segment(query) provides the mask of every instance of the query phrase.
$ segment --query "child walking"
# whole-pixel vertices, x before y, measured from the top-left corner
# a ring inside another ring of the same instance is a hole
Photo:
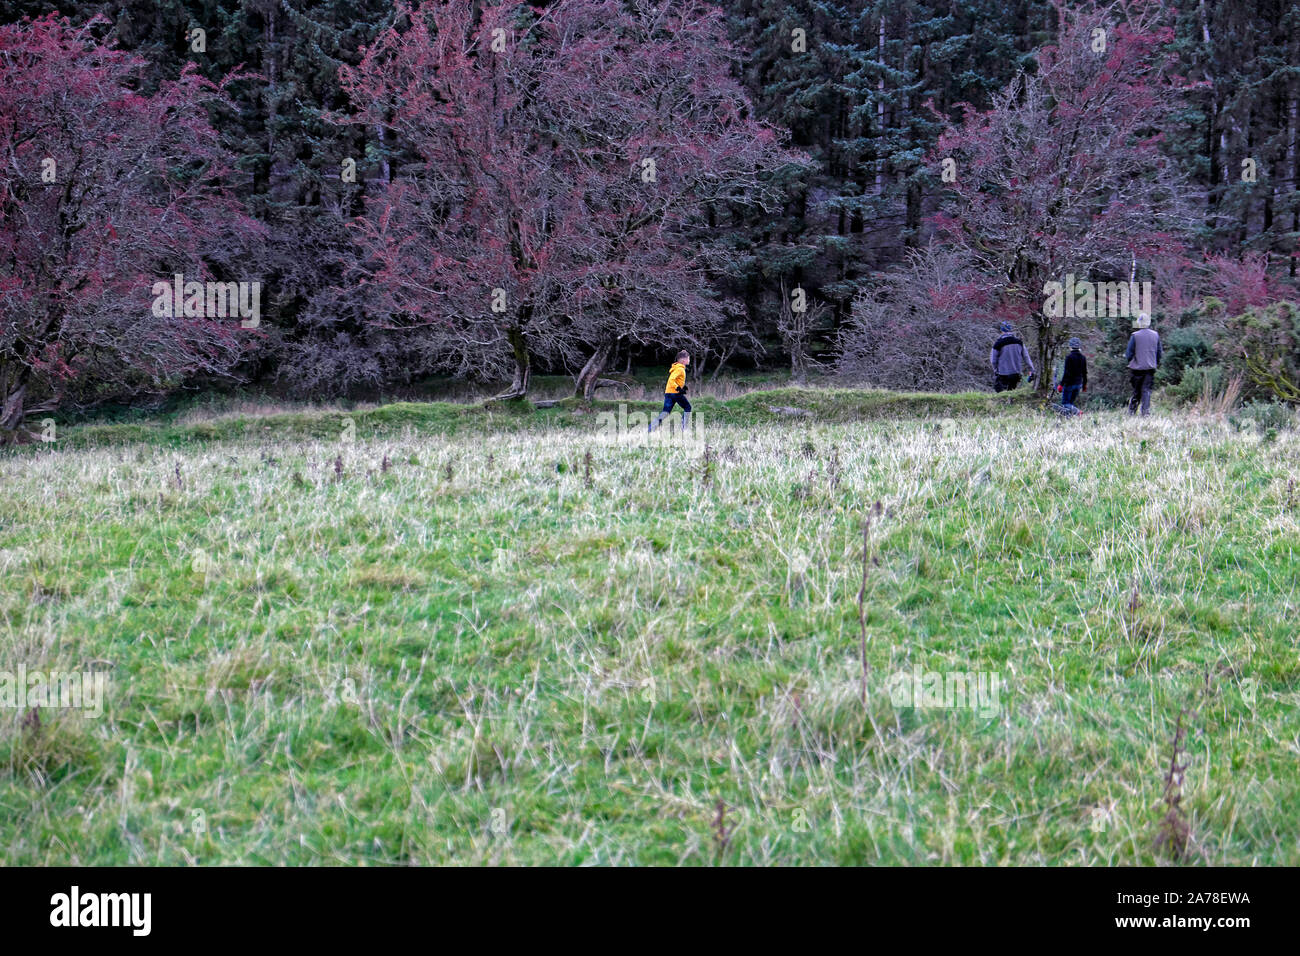
[[[1081,340],[1073,336],[1068,343],[1070,350],[1065,359],[1063,373],[1058,389],[1061,393],[1063,406],[1076,407],[1079,393],[1087,389],[1087,361],[1081,350]]]
[[[665,390],[663,408],[658,417],[648,425],[648,432],[652,432],[672,411],[675,405],[681,405],[683,409],[682,420],[682,431],[686,430],[691,412],[691,406],[685,395],[686,389],[686,368],[690,363],[689,353],[684,350],[678,353],[675,362],[671,367]]]

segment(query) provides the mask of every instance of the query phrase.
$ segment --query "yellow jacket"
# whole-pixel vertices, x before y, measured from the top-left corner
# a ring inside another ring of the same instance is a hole
[[[678,393],[685,384],[686,372],[684,364],[680,363],[675,363],[671,366],[668,381],[664,392],[668,394]]]

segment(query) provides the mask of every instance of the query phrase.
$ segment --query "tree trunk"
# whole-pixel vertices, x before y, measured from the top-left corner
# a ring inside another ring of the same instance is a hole
[[[609,337],[599,345],[575,378],[575,397],[590,400],[593,396],[599,377],[613,358],[619,344],[619,339],[615,337]]]
[[[722,354],[709,379],[710,384],[716,382],[719,374],[736,347],[738,339],[733,337],[732,341],[728,345],[726,349]]]
[[[1297,148],[1297,139],[1300,135],[1300,82],[1293,73],[1287,81],[1287,139],[1283,183],[1289,179],[1292,197],[1300,188],[1300,159]],[[1300,62],[1300,38],[1293,34],[1291,38],[1291,60],[1293,64]],[[1300,205],[1292,205],[1291,233],[1300,233]],[[1297,276],[1298,257],[1292,254],[1289,258],[1289,276],[1293,281]]]
[[[1054,349],[1053,342],[1051,318],[1040,312],[1035,315],[1036,351],[1036,377],[1035,388],[1040,391],[1050,388],[1050,363]]]
[[[23,438],[23,426],[26,414],[25,403],[26,383],[18,385],[12,392],[7,391],[3,396],[3,404],[0,408],[0,444],[6,444],[20,442]]]
[[[875,132],[877,138],[875,172],[875,196],[882,201],[885,188],[886,143],[885,116],[885,53],[886,23],[883,9],[878,26],[878,62],[880,69],[880,75],[877,86],[877,124]]]
[[[494,398],[498,400],[508,400],[526,397],[531,377],[531,359],[523,333],[518,327],[512,327],[507,334],[507,338],[512,348],[515,365],[514,377],[510,388]]]
[[[391,169],[385,148],[384,125],[375,122],[373,128],[379,148],[380,164],[380,181],[386,186],[391,183]]]
[[[778,325],[783,345],[790,357],[793,384],[800,386],[806,384],[807,373],[809,362],[807,350],[811,312],[806,309],[796,315],[789,300],[789,291],[783,278],[781,285],[782,304]]]

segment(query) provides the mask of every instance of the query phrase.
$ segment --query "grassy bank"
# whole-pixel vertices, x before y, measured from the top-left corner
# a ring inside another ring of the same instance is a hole
[[[454,436],[470,432],[487,435],[568,428],[586,430],[601,412],[619,412],[620,405],[630,411],[657,412],[660,398],[585,401],[563,397],[554,407],[537,408],[532,401],[492,401],[469,404],[450,402],[399,403],[353,409],[307,409],[251,415],[243,412],[192,414],[174,420],[81,424],[56,429],[57,438],[45,451],[144,444],[177,449],[223,441],[276,442],[349,438],[386,439],[400,436],[408,430]],[[701,421],[708,425],[755,425],[793,420],[804,422],[844,422],[915,417],[969,417],[1007,414],[1034,405],[1035,397],[1026,389],[1011,398],[984,393],[902,393],[880,390],[784,388],[748,392],[728,399],[709,395],[691,398]]]

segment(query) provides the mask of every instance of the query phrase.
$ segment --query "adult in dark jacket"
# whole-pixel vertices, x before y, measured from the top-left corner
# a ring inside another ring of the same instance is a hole
[[[1125,357],[1131,378],[1132,394],[1129,405],[1129,415],[1136,414],[1140,405],[1142,417],[1150,414],[1150,400],[1155,371],[1163,355],[1163,349],[1158,332],[1151,328],[1151,321],[1147,313],[1141,313],[1136,321],[1136,330],[1131,334],[1126,350]]]
[[[1018,387],[1024,368],[1028,367],[1031,380],[1036,373],[1032,360],[1021,339],[1015,335],[1010,322],[1002,322],[1000,326],[1000,336],[993,345],[990,355],[990,362],[995,378],[994,388],[996,392],[1014,389]]]
[[[1070,350],[1065,359],[1061,381],[1058,387],[1061,393],[1063,406],[1077,406],[1079,394],[1087,389],[1087,361],[1081,350],[1081,341],[1076,337],[1072,337],[1067,344]]]

